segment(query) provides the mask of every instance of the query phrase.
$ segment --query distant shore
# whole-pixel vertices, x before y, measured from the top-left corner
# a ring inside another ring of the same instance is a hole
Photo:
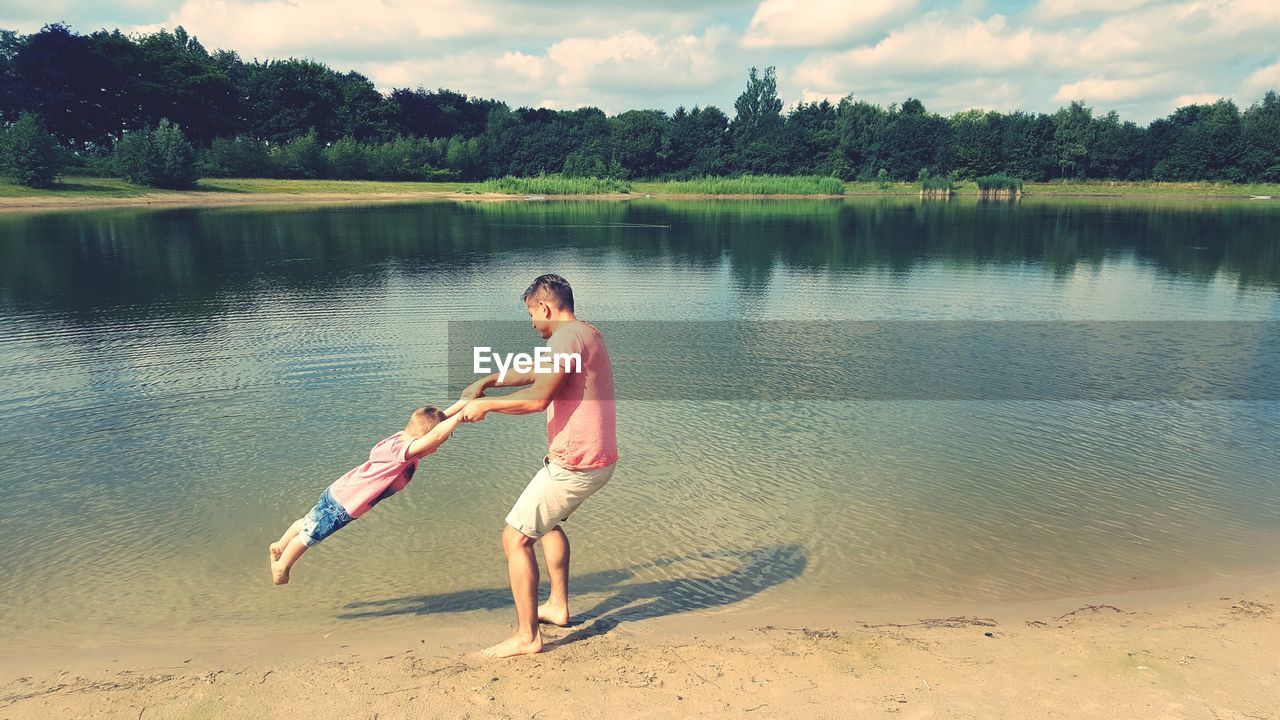
[[[8,719],[60,717],[206,717],[267,719],[296,717],[298,707],[324,707],[328,715],[348,717],[673,718],[696,717],[871,717],[890,712],[900,717],[1274,718],[1280,710],[1274,687],[1280,672],[1279,582],[1272,577],[1223,581],[1188,591],[1136,594],[981,609],[827,613],[740,611],[679,614],[635,622],[607,617],[587,618],[569,629],[548,628],[548,652],[532,658],[488,662],[474,652],[483,640],[503,629],[470,619],[446,633],[405,628],[372,634],[335,625],[331,633],[289,640],[262,639],[258,646],[231,648],[185,636],[156,649],[74,649],[59,654],[14,652],[0,667],[0,716]]]
[[[634,182],[630,194],[536,196],[480,193],[473,191],[474,183],[240,179],[203,179],[194,190],[174,191],[135,186],[118,179],[72,177],[49,190],[37,190],[0,182],[0,211],[12,212],[118,208],[123,207],[207,207],[249,205],[300,205],[393,203],[432,200],[505,201],[530,199],[623,200],[639,198],[682,199],[832,199],[855,196],[883,196],[904,197],[918,195],[918,184],[910,183],[846,182],[844,195],[719,195],[664,192],[664,182]],[[1080,183],[1028,183],[1025,191],[1027,197],[1075,197],[1165,199],[1222,199],[1245,200],[1258,196],[1280,197],[1280,185],[1243,185],[1204,183],[1099,182]],[[977,189],[969,183],[958,184],[955,197],[977,196]]]

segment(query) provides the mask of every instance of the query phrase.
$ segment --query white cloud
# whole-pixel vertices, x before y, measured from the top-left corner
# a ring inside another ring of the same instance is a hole
[[[369,49],[384,43],[458,38],[491,30],[501,21],[476,4],[458,0],[419,0],[412,2],[349,2],[344,0],[187,0],[163,22],[134,28],[142,31],[182,25],[199,37],[206,46],[233,49],[248,57],[285,55],[307,49],[320,50],[337,46]]]
[[[1060,65],[1094,69],[1104,62],[1110,72],[1140,73],[1179,66],[1195,72],[1232,58],[1274,48],[1275,36],[1280,30],[1280,3],[1275,0],[1192,0],[1147,6],[1135,12],[1112,16],[1082,35],[1063,34],[1058,47]]]
[[[780,93],[786,102],[837,99],[851,93],[885,105],[913,95],[941,113],[971,107],[1049,111],[1070,97],[1083,97],[1101,111],[1114,109],[1139,122],[1167,113],[1180,98],[1215,92],[1252,102],[1268,89],[1280,87],[1280,63],[1275,40],[1280,34],[1280,0],[1027,0],[1021,11],[986,0],[708,0],[701,2],[662,0],[639,5],[550,0],[536,4],[507,0],[109,0],[87,3],[66,0],[11,0],[0,7],[0,26],[34,30],[45,21],[65,20],[80,32],[119,25],[127,31],[183,25],[207,46],[238,50],[244,58],[313,57],[340,70],[358,69],[382,87],[445,87],[523,105],[570,108],[590,103],[612,112],[633,108],[713,103],[726,108],[741,88],[747,65],[778,65]]]
[[[513,73],[535,81],[541,79],[545,70],[545,61],[541,58],[516,51],[506,51],[494,64],[495,68]]]
[[[1172,109],[1178,108],[1194,104],[1212,104],[1225,97],[1219,94],[1201,93],[1199,94],[1186,94],[1180,95],[1173,100]]]
[[[727,68],[722,62],[721,48],[727,43],[728,32],[722,28],[709,28],[701,37],[692,35],[664,38],[628,31],[609,37],[597,38],[567,38],[549,46],[546,57],[557,67],[557,85],[578,92],[591,88],[608,91],[612,88],[706,88],[714,86],[724,79]]]
[[[845,51],[816,53],[801,63],[796,72],[796,80],[816,92],[839,92],[841,88],[853,89],[861,78],[885,74],[901,77],[916,77],[936,71],[960,74],[1003,72],[1026,64],[1037,50],[1031,31],[1024,28],[1009,28],[1005,16],[995,15],[986,20],[973,19],[957,23],[946,16],[935,14],[891,32],[877,44]]]
[[[764,0],[756,9],[743,40],[743,46],[751,48],[795,47],[820,47],[843,41],[861,39],[883,29],[891,22],[903,17],[918,5],[918,0]]]
[[[1041,0],[1032,8],[1031,15],[1042,20],[1059,20],[1083,15],[1103,13],[1112,14],[1132,10],[1148,4],[1153,0]]]
[[[630,31],[607,37],[566,38],[550,45],[542,55],[510,50],[490,53],[476,50],[419,60],[414,59],[369,63],[360,68],[381,88],[413,86],[448,87],[475,95],[499,98],[513,104],[562,109],[594,104],[614,113],[646,105],[645,96],[683,88],[706,95],[723,86],[730,68],[719,51],[727,42],[728,32],[716,27],[699,36],[658,37]]]
[[[1052,98],[1054,102],[1065,103],[1075,100],[1086,100],[1090,102],[1111,102],[1149,97],[1170,91],[1179,86],[1182,82],[1176,74],[1165,73],[1146,77],[1118,78],[1093,77],[1062,85]]]
[[[1250,74],[1243,82],[1242,88],[1246,97],[1260,96],[1268,90],[1280,90],[1280,60]]]

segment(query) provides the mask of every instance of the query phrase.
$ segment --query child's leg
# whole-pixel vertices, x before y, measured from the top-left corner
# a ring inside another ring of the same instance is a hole
[[[279,560],[285,548],[292,539],[298,535],[306,519],[305,516],[296,521],[290,526],[276,543],[272,543],[269,549],[271,558],[273,562]]]
[[[308,547],[296,533],[286,544],[279,558],[271,562],[271,567],[274,585],[288,584],[290,569],[294,564],[306,551]]]

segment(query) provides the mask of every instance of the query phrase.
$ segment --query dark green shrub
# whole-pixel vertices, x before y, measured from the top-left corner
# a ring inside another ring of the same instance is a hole
[[[369,157],[375,146],[365,145],[348,136],[340,139],[324,149],[323,155],[333,178],[348,180],[357,179],[368,179],[370,175],[370,166]]]
[[[202,153],[197,163],[197,169],[202,177],[223,177],[256,178],[271,177],[273,173],[273,166],[265,143],[245,136],[238,136],[232,139],[224,138],[214,138],[210,148]]]
[[[31,113],[22,113],[16,121],[0,132],[0,174],[20,184],[31,187],[50,187],[55,183],[65,164],[63,152],[56,140],[46,129],[38,116]]]
[[[113,151],[113,162],[120,175],[130,182],[146,186],[177,189],[183,189],[193,187],[197,178],[194,148],[186,139],[178,125],[162,120],[155,130],[143,130],[125,133],[117,143]]]
[[[271,154],[276,174],[281,177],[297,179],[325,178],[328,170],[323,151],[319,143],[315,132],[312,131],[305,135],[295,138],[283,146],[277,146]]]

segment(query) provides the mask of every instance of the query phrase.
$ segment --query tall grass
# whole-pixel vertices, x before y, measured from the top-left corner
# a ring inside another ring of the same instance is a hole
[[[1003,174],[994,174],[976,178],[975,182],[981,196],[1002,195],[1008,195],[1013,196],[1019,194],[1023,191],[1024,184],[1022,179]]]
[[[953,192],[955,184],[954,179],[951,175],[934,175],[922,169],[919,174],[918,179],[921,185],[921,196],[950,196]]]
[[[687,180],[646,183],[646,189],[656,193],[726,195],[843,195],[844,183],[836,177],[823,176],[744,175],[737,177],[716,177],[710,176]]]
[[[629,181],[612,178],[582,177],[571,177],[557,174],[529,177],[519,177],[509,176],[483,181],[466,188],[464,192],[540,195],[578,195],[631,193],[631,185]]]

